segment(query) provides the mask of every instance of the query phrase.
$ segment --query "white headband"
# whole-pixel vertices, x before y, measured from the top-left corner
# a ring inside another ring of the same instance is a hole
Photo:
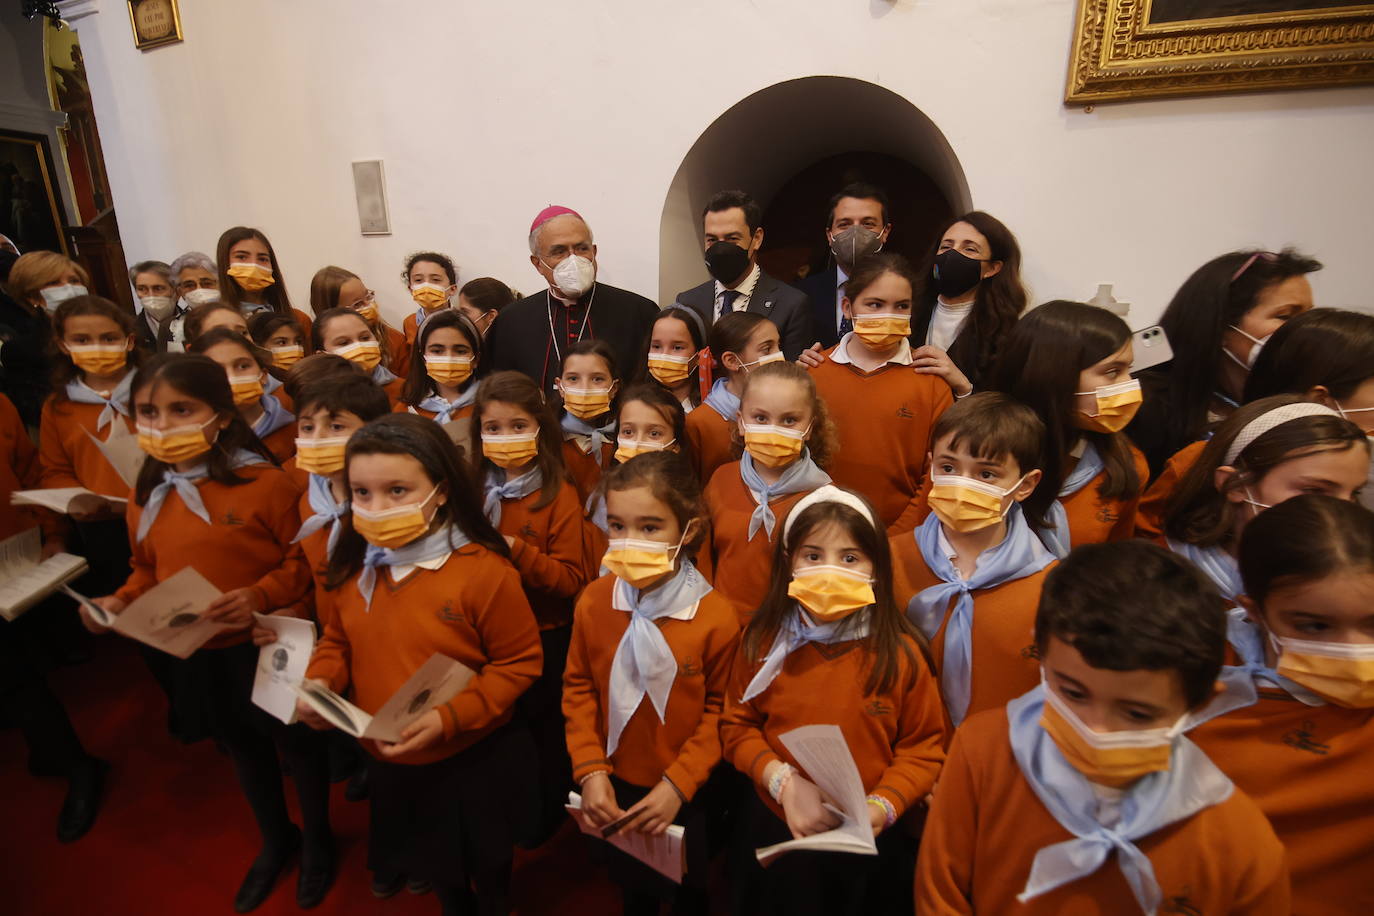
[[[1309,402],[1298,402],[1277,407],[1251,420],[1241,431],[1232,442],[1225,455],[1224,465],[1233,465],[1240,453],[1259,437],[1284,423],[1307,416],[1327,415],[1340,418],[1340,413],[1321,404]]]
[[[835,502],[852,508],[868,521],[877,533],[883,533],[870,509],[859,496],[851,492],[832,485],[825,485],[813,491],[797,502],[789,513],[783,527],[784,540],[789,534],[793,523],[805,509],[817,504],[827,502]]]

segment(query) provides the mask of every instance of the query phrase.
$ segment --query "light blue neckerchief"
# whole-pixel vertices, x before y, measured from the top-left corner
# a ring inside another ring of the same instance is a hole
[[[1241,660],[1241,665],[1223,666],[1219,679],[1224,689],[1193,716],[1190,728],[1234,710],[1254,705],[1259,699],[1257,681],[1264,680],[1275,685],[1308,707],[1326,705],[1323,699],[1295,682],[1281,675],[1266,663],[1263,635],[1257,626],[1249,620],[1244,609],[1237,607],[1228,611],[1227,638]]]
[[[264,412],[253,425],[254,434],[263,439],[291,423],[295,422],[296,418],[275,396],[265,393],[259,400]]]
[[[266,382],[264,384],[264,393],[270,395],[279,389],[283,387],[282,381],[270,373],[268,373]]]
[[[470,383],[465,391],[461,391],[458,398],[451,402],[436,393],[427,396],[416,407],[435,413],[434,420],[441,425],[448,423],[452,417],[453,413],[474,403],[478,385]]]
[[[804,448],[800,456],[784,470],[776,483],[770,485],[764,481],[758,473],[751,454],[747,451],[742,454],[739,464],[741,479],[757,504],[749,520],[747,540],[751,541],[762,527],[770,541],[776,525],[776,516],[769,504],[772,499],[800,492],[809,492],[832,482],[830,476],[818,467],[810,457],[809,449]]]
[[[136,535],[136,542],[142,542],[159,515],[167,497],[174,488],[188,509],[208,525],[213,524],[195,481],[208,476],[208,466],[203,462],[184,472],[177,472],[170,467],[164,468],[162,479],[151,491],[144,506]],[[268,463],[260,454],[241,448],[230,457],[230,468],[238,468],[246,465]]]
[[[363,558],[363,567],[357,582],[357,588],[365,603],[365,610],[370,611],[370,603],[375,589],[378,566],[411,566],[447,555],[456,549],[470,543],[468,537],[457,527],[449,525],[395,549],[382,548],[368,543]]]
[[[624,728],[647,694],[661,723],[664,719],[669,696],[679,666],[656,620],[694,606],[713,589],[689,560],[685,559],[671,579],[646,594],[617,577],[613,584],[612,608],[630,612],[629,624],[618,645],[612,662],[609,679],[609,700],[607,712],[607,758],[615,753]]]
[[[964,580],[940,545],[941,531],[939,517],[932,513],[914,533],[916,543],[928,568],[942,581],[921,591],[912,598],[907,607],[907,616],[930,639],[934,639],[944,619],[951,598],[957,597],[945,629],[941,675],[942,692],[952,721],[956,726],[965,719],[971,694],[971,657],[974,604],[973,592],[1032,575],[1053,562],[1054,557],[1035,536],[1021,512],[1019,504],[1013,503],[1006,517],[1007,533],[1002,542],[978,556],[973,575]]]
[[[1211,580],[1228,603],[1234,605],[1238,595],[1245,593],[1236,560],[1224,550],[1219,547],[1199,547],[1170,537],[1166,539],[1169,549],[1189,560]]]
[[[572,438],[576,440],[579,447],[587,454],[595,458],[598,468],[603,466],[603,445],[614,440],[617,426],[616,416],[609,414],[606,424],[598,427],[565,411],[560,420],[560,426],[565,435],[565,439]]]
[[[379,386],[384,386],[395,380],[397,376],[388,370],[385,366],[378,364],[373,371],[371,377],[375,384]]]
[[[66,394],[69,400],[78,403],[97,405],[104,407],[97,420],[97,431],[102,430],[112,422],[116,414],[126,417],[130,416],[129,402],[133,377],[136,373],[134,369],[129,369],[107,399],[102,397],[80,379],[73,379],[67,383]]]
[[[415,317],[417,332],[424,322],[426,318],[426,310],[422,307],[416,310]]]
[[[1071,534],[1063,501],[1081,490],[1101,473],[1105,465],[1097,448],[1090,442],[1084,440],[1084,449],[1074,469],[1063,482],[1056,499],[1050,506],[1046,516],[1047,527],[1037,529],[1036,533],[1042,543],[1059,559],[1066,557],[1072,547]]]
[[[539,489],[543,485],[542,472],[537,464],[528,471],[514,479],[502,480],[502,473],[499,469],[489,468],[484,479],[484,513],[493,526],[499,526],[502,514],[501,501],[519,499]]]
[[[1053,818],[1075,838],[1039,849],[1034,858],[1027,883],[1017,898],[1022,903],[1093,873],[1105,864],[1112,852],[1138,904],[1147,915],[1156,913],[1163,899],[1150,859],[1134,844],[1139,840],[1229,798],[1235,786],[1192,741],[1181,735],[1175,739],[1168,770],[1149,773],[1126,789],[1120,805],[1121,821],[1113,828],[1103,827],[1096,819],[1097,799],[1090,781],[1070,765],[1040,722],[1044,701],[1042,684],[1007,704],[1011,749],[1024,778]]]
[[[588,519],[604,534],[609,534],[608,524],[607,505],[604,496],[599,489],[594,489],[589,496],[584,509]]]
[[[867,608],[836,621],[813,625],[802,608],[796,604],[779,629],[771,647],[760,668],[748,684],[740,700],[747,701],[766,690],[781,671],[787,657],[793,652],[809,642],[828,644],[867,638],[869,631]],[[861,620],[855,620],[860,614],[864,615]]]
[[[727,389],[727,379],[722,378],[715,381],[702,403],[711,407],[726,421],[735,421],[741,404],[740,398]]]
[[[349,501],[340,502],[335,499],[328,477],[311,472],[309,476],[307,493],[309,505],[314,513],[305,521],[291,543],[298,543],[321,529],[326,525],[331,525],[326,546],[326,557],[331,556],[339,538],[341,528],[340,519],[349,512]]]

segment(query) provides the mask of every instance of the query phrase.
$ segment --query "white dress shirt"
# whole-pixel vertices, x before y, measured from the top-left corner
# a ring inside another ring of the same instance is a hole
[[[755,263],[742,282],[734,288],[740,294],[735,299],[732,305],[732,311],[738,312],[746,310],[761,273],[759,266]],[[713,316],[717,318],[721,317],[722,295],[727,288],[719,280],[714,283],[715,291],[713,309]]]

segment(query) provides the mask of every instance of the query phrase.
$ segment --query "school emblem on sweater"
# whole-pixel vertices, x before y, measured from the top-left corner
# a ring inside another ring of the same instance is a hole
[[[896,414],[897,417],[905,419],[909,419],[914,418],[915,414],[904,405],[902,405],[897,409]]]
[[[1096,514],[1096,520],[1101,523],[1106,524],[1113,524],[1120,520],[1120,515],[1115,510],[1114,504],[1099,505]]]
[[[1177,914],[1184,916],[1203,916],[1202,912],[1191,900],[1187,893],[1189,889],[1185,887],[1185,894],[1171,897],[1162,902],[1160,913]]]
[[[1039,648],[1033,643],[1023,647],[1019,654],[1023,659],[1032,660],[1039,660]]]
[[[438,618],[448,623],[468,623],[467,619],[461,612],[454,609],[453,601],[449,600],[444,603],[436,612]]]
[[[867,703],[864,707],[865,714],[876,717],[881,717],[889,715],[893,712],[893,707],[889,704],[880,699],[876,698]]]
[[[1304,720],[1299,728],[1292,729],[1283,736],[1283,742],[1293,748],[1319,755],[1327,755],[1330,749],[1328,744],[1317,740],[1314,733],[1316,725],[1310,720]]]
[[[537,538],[537,534],[535,530],[529,522],[526,522],[521,528],[519,532],[522,538],[528,541],[533,541]]]
[[[699,660],[692,656],[688,656],[682,662],[680,668],[680,675],[686,677],[697,677],[703,675],[703,669]]]
[[[242,519],[231,509],[223,517],[222,522],[227,526],[242,526],[244,523]]]

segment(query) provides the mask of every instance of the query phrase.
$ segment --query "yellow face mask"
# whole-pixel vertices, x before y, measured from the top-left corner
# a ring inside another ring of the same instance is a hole
[[[609,411],[612,397],[611,389],[589,388],[576,388],[563,386],[561,390],[564,406],[570,415],[585,420],[601,416]]]
[[[126,344],[114,345],[65,345],[73,362],[82,372],[98,376],[110,376],[122,370],[127,363],[128,351]]]
[[[1003,506],[1003,500],[1018,489],[1025,478],[1004,489],[988,482],[956,475],[936,475],[931,478],[932,485],[928,497],[928,504],[943,524],[952,530],[962,533],[977,531],[999,522],[1010,508],[1010,504]]]
[[[813,617],[823,622],[838,621],[875,602],[871,576],[846,567],[829,565],[817,565],[796,570],[788,587],[788,595],[801,604]]]
[[[248,292],[256,292],[273,285],[276,281],[272,268],[254,263],[240,262],[230,265],[227,271],[228,275],[233,278],[242,289]]]
[[[427,375],[437,383],[455,387],[464,384],[472,375],[474,358],[470,356],[437,356],[425,355],[425,359]]]
[[[275,347],[271,348],[274,366],[281,369],[288,369],[304,357],[304,348],[300,345],[289,345],[291,346]]]
[[[435,284],[424,283],[412,287],[411,294],[414,301],[428,312],[436,310],[448,304],[448,292],[446,288]]]
[[[693,364],[696,358],[696,353],[689,356],[678,356],[659,353],[648,355],[647,362],[650,373],[660,383],[667,386],[678,384],[689,378],[693,370]]]
[[[601,562],[608,570],[634,588],[643,588],[673,571],[675,565],[673,557],[680,549],[681,542],[676,546],[663,542],[628,538],[611,540]]]
[[[1042,679],[1042,686],[1045,702],[1040,723],[1071,766],[1092,782],[1116,788],[1128,786],[1149,773],[1168,770],[1174,740],[1182,731],[1188,717],[1183,715],[1173,726],[1145,730],[1096,732],[1088,728],[1065,702]]]
[[[875,349],[886,349],[896,345],[903,339],[907,338],[911,333],[910,318],[909,314],[883,313],[877,314],[855,315],[852,319],[855,334],[866,345]]]
[[[235,405],[241,407],[255,403],[262,398],[264,391],[260,375],[233,376],[228,377]]]
[[[538,455],[538,430],[534,432],[508,435],[497,435],[481,434],[483,455],[500,467],[507,468],[522,466]]]
[[[771,425],[742,424],[744,446],[754,461],[772,468],[782,467],[795,461],[805,447],[810,428],[803,430]]]
[[[635,440],[619,440],[614,456],[615,460],[622,464],[627,462],[634,457],[641,454],[663,450],[674,444],[676,440],[672,439],[661,445]]]
[[[381,358],[380,343],[374,340],[357,341],[332,351],[336,355],[347,359],[369,372],[373,370],[380,364]]]
[[[349,436],[307,439],[301,438],[295,439],[296,453],[296,465],[301,470],[323,476],[333,475],[343,470],[345,459],[345,451]]]
[[[1105,433],[1114,433],[1124,429],[1134,417],[1142,402],[1141,386],[1138,380],[1132,379],[1125,382],[1096,388],[1093,392],[1076,392],[1077,395],[1095,395],[1097,413],[1090,415],[1079,410],[1075,416],[1076,423],[1080,428]]]
[[[1333,704],[1348,708],[1374,708],[1374,644],[1347,644],[1272,637],[1279,653],[1276,671]]]
[[[424,534],[430,526],[431,520],[425,517],[424,508],[438,492],[438,485],[420,502],[373,512],[355,506],[351,508],[354,530],[369,543],[376,547],[393,550],[411,542]]]
[[[377,322],[379,315],[379,310],[374,300],[367,299],[363,301],[354,309],[358,315],[370,324]]]
[[[216,421],[218,417],[212,417],[203,424],[182,426],[160,431],[144,426],[138,426],[138,443],[145,453],[157,460],[167,464],[175,464],[190,461],[208,452],[213,445],[214,439],[206,437],[205,428]]]

